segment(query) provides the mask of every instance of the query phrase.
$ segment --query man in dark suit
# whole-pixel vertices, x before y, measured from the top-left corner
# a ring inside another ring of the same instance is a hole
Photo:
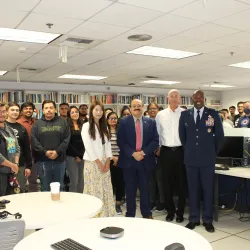
[[[117,138],[117,142],[120,149],[120,155],[118,161],[118,167],[123,168],[123,176],[125,184],[127,210],[126,217],[135,217],[136,209],[136,191],[138,186],[140,190],[140,203],[141,213],[144,218],[152,218],[152,214],[150,210],[150,205],[148,187],[151,171],[156,166],[155,157],[155,152],[159,146],[159,139],[155,121],[149,118],[142,116],[143,112],[143,104],[140,100],[136,99],[131,102],[131,116],[128,116],[121,119],[119,123]]]
[[[182,144],[184,148],[184,162],[186,167],[188,183],[189,197],[189,222],[186,227],[190,229],[193,229],[200,224],[200,192],[202,192],[203,202],[203,212],[202,216],[203,224],[208,232],[214,232],[214,228],[212,224],[213,220],[213,195],[215,164],[216,156],[224,137],[224,134],[221,120],[217,112],[213,109],[204,107],[204,92],[199,90],[194,92],[193,97],[194,108],[182,112],[179,123],[179,133]]]

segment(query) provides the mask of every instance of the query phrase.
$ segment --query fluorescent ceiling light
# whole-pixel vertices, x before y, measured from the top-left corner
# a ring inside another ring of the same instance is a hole
[[[212,84],[210,85],[203,85],[206,87],[220,88],[227,88],[236,87],[234,86],[229,85],[217,84]]]
[[[100,76],[96,76],[82,75],[78,75],[67,74],[60,76],[57,78],[73,79],[88,80],[101,80],[106,78],[108,77]]]
[[[157,47],[148,46],[144,46],[134,50],[126,52],[126,53],[133,54],[143,55],[159,57],[176,59],[180,59],[194,56],[199,55],[202,53],[197,53],[184,51],[169,49]]]
[[[247,62],[243,62],[229,65],[229,66],[234,67],[243,68],[250,69],[250,61],[245,61]]]
[[[143,81],[142,83],[157,84],[164,84],[169,85],[181,83],[176,81],[171,81],[157,80],[145,80],[147,81]]]
[[[41,32],[32,31],[24,30],[13,29],[5,28],[0,28],[0,40],[15,41],[23,42],[38,43],[47,44],[49,43],[61,35],[62,34],[56,34]]]
[[[2,76],[6,74],[8,72],[6,71],[0,71],[0,76]]]

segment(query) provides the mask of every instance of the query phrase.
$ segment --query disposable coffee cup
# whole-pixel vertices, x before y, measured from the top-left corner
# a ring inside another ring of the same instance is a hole
[[[51,192],[51,197],[52,201],[59,201],[60,199],[60,183],[58,182],[53,182],[50,184]]]

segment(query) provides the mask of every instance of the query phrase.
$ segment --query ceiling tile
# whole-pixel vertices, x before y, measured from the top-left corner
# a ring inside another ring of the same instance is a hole
[[[158,47],[162,47],[172,49],[180,49],[200,43],[200,41],[199,40],[195,40],[190,38],[184,37],[177,35],[173,35],[175,36],[170,36],[166,38],[160,40],[152,43],[151,45],[154,46]]]
[[[250,46],[248,50],[246,49],[233,46],[231,46],[217,51],[215,51],[212,52],[212,50],[209,54],[217,56],[226,57],[230,57],[228,58],[235,57],[236,57],[244,55],[249,54],[250,57]],[[234,54],[231,54],[232,53]]]
[[[129,30],[129,28],[122,27],[118,26],[100,23],[97,23],[88,21],[84,23],[70,32],[69,35],[73,35],[82,37],[86,37],[96,39],[108,40]]]
[[[188,5],[173,12],[171,13],[178,15],[199,20],[210,22],[227,16],[232,15],[238,12],[248,9],[249,7],[248,5],[232,0],[208,0],[206,5],[204,5],[203,1],[196,1]]]
[[[20,67],[28,67],[41,69],[45,69],[50,67],[55,64],[59,62],[59,58],[54,56],[51,56],[43,54],[36,54],[21,64]]]
[[[215,42],[222,44],[233,46],[235,46],[243,44],[250,43],[250,32],[236,32],[238,33],[228,35],[226,36],[221,37],[216,39]]]
[[[11,0],[0,0],[0,5],[2,10],[3,9],[8,8],[13,10],[26,11],[28,12],[32,10],[40,1],[41,0],[27,0],[23,1]]]
[[[224,27],[210,23],[208,23],[203,25],[183,32],[179,34],[182,36],[188,37],[190,38],[199,40],[204,41],[209,41],[217,38],[220,37],[238,32],[237,30],[229,28]]]
[[[157,0],[157,4],[155,1],[147,0],[119,0],[118,2],[124,3],[132,5],[139,7],[145,8],[158,11],[165,12],[165,13],[169,12],[186,5],[194,1],[195,0],[177,0],[171,1],[161,0]]]
[[[9,53],[22,53],[22,52],[19,51],[20,48],[25,49],[26,49],[24,53],[33,54],[34,54],[40,51],[48,45],[44,44],[37,44],[33,43],[19,42],[10,41],[6,41],[1,45],[0,50],[4,50]]]
[[[0,64],[4,66],[13,68],[15,67],[27,59],[32,56],[31,54],[15,52],[10,52],[12,53],[3,50],[2,51],[0,46],[0,55],[1,61],[0,59]]]
[[[78,19],[87,19],[96,14],[108,6],[112,4],[110,1],[102,0],[96,0],[92,1],[86,0],[52,0],[54,1],[48,0],[43,0],[34,10],[34,12],[39,13],[53,15],[62,17],[66,17]]]
[[[243,3],[248,4],[250,5],[250,0],[235,0],[235,1]]]
[[[26,12],[13,10],[7,9],[1,7],[0,10],[0,27],[7,28],[16,28],[25,17],[28,13]]]
[[[219,20],[214,21],[215,24],[218,24],[223,26],[232,28],[240,30],[250,30],[250,9],[230,16],[229,16]]]
[[[59,57],[59,51],[60,47],[59,46],[55,46],[49,45],[47,47],[42,50],[41,50],[39,54],[43,54],[56,57]],[[79,49],[70,47],[69,46],[67,52],[68,58],[74,56],[83,52],[84,51],[83,49]]]
[[[39,81],[44,80],[48,81],[53,79],[57,77],[67,73],[73,70],[75,68],[71,66],[71,65],[63,63],[59,63],[47,69],[42,72],[37,74],[29,79],[31,81]]]
[[[9,72],[6,74],[2,77],[1,76],[1,80],[6,80],[17,81],[17,73],[15,72]],[[29,80],[27,79],[35,74],[33,73],[32,73],[20,72],[19,75],[20,81],[24,81]]]
[[[70,18],[66,18],[50,15],[39,14],[35,13],[31,13],[18,27],[20,29],[30,30],[35,31],[47,32],[52,33],[65,34],[79,25],[84,21]],[[45,24],[50,23],[54,24],[51,29]]]
[[[103,51],[95,50],[91,49],[84,52],[73,57],[68,60],[68,64],[71,66],[75,66],[78,68],[80,68],[89,64],[91,64],[99,61],[109,57],[111,56],[109,52],[107,51]]]
[[[104,10],[92,18],[91,17],[90,21],[104,23],[108,24],[121,26],[131,28],[144,24],[144,23],[152,20],[162,15],[162,13],[132,6],[123,4],[119,4],[117,3]]]
[[[134,62],[142,59],[141,57],[133,56],[131,57],[130,55],[126,54],[120,54],[115,56],[114,56],[92,64],[79,69],[74,73],[79,74],[88,74],[94,72],[99,72],[106,71],[112,69],[115,71],[115,68],[120,67],[124,65],[130,64]]]
[[[220,50],[230,46],[226,45],[219,44],[211,41],[209,42],[204,42],[196,44],[192,46],[191,46],[184,48],[188,51],[193,51],[203,53],[207,53]]]
[[[168,14],[165,15],[160,17],[140,26],[139,28],[150,31],[154,31],[158,28],[155,27],[161,27],[161,29],[157,29],[166,36],[176,34],[181,32],[201,25],[205,22],[179,16]]]

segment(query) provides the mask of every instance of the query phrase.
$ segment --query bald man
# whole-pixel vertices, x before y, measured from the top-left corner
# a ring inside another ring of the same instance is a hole
[[[211,233],[214,232],[213,221],[213,196],[214,180],[216,156],[220,148],[221,142],[223,142],[224,134],[221,119],[218,113],[213,109],[208,108],[204,106],[204,91],[198,90],[194,92],[192,99],[193,99],[194,107],[181,113],[179,125],[179,133],[182,144],[184,148],[184,161],[187,174],[189,197],[189,223],[185,226],[191,230],[200,225],[200,198],[202,193],[203,201],[203,211],[202,215],[203,225],[207,231]]]
[[[155,120],[143,116],[143,104],[141,100],[136,99],[131,102],[131,116],[126,116],[120,120],[117,135],[117,142],[120,149],[120,153],[117,166],[123,168],[123,176],[125,184],[126,198],[126,204],[127,208],[126,217],[135,217],[136,209],[136,195],[137,187],[139,187],[140,193],[140,206],[142,217],[152,219],[152,213],[150,209],[149,192],[148,187],[152,169],[156,167],[155,152],[159,144],[159,140]]]
[[[166,221],[173,221],[176,213],[176,222],[180,223],[184,221],[184,217],[183,217],[185,205],[186,197],[186,174],[184,164],[184,153],[182,145],[179,136],[179,121],[181,113],[184,110],[179,107],[179,103],[181,99],[179,91],[175,89],[169,91],[168,96],[169,107],[167,109],[163,110],[158,113],[156,118],[157,128],[159,134],[160,148],[160,163],[163,170],[164,195],[165,199],[165,206],[167,210],[168,214],[166,217]],[[176,207],[173,199],[175,187],[177,192],[178,198],[178,203]]]

